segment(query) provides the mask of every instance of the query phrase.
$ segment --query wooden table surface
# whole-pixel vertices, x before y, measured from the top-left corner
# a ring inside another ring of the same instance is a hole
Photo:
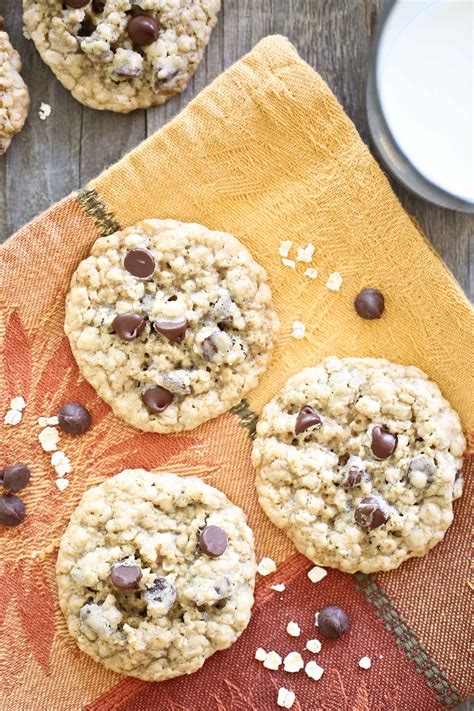
[[[21,0],[1,0],[0,5],[12,42],[21,54],[23,65],[22,74],[30,89],[31,107],[27,123],[21,134],[14,139],[6,155],[0,158],[0,241],[52,203],[81,186],[172,118],[197,93],[227,67],[250,49],[260,38],[272,33],[283,33],[293,42],[303,58],[320,73],[334,91],[366,142],[368,138],[367,121],[365,113],[365,90],[371,27],[385,0],[225,0],[204,59],[184,93],[163,106],[123,115],[91,110],[76,102],[55,78],[36,52],[33,43],[22,36]],[[394,187],[405,207],[418,221],[465,291],[474,299],[474,216],[437,208],[410,195],[398,185]],[[41,101],[50,104],[53,112],[46,121],[39,120],[38,111]]]

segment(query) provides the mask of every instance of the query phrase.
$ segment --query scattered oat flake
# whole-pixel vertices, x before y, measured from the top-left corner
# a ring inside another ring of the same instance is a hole
[[[324,669],[318,665],[315,661],[312,660],[307,663],[305,667],[305,673],[311,678],[316,681],[320,679],[324,673]]]
[[[292,247],[293,243],[291,240],[284,240],[280,242],[279,251],[279,255],[284,258],[287,258]]]
[[[319,612],[316,612],[315,615],[315,626],[319,626],[318,623],[319,616]]]
[[[284,662],[284,670],[292,673],[300,671],[304,666],[304,662],[300,653],[295,651],[296,652],[291,652],[285,657]]]
[[[283,592],[286,588],[285,584],[281,583],[277,584],[275,584],[271,586],[271,589],[274,590],[278,592]]]
[[[57,487],[60,491],[64,491],[68,486],[69,484],[69,480],[67,479],[61,478],[55,480],[55,483]]]
[[[50,115],[52,110],[50,105],[44,102],[41,102],[38,113],[40,119],[42,120],[46,120]]]
[[[257,659],[259,661],[265,661],[267,654],[265,650],[262,648],[260,647],[256,649],[255,655],[255,659]]]
[[[327,288],[332,291],[339,291],[341,287],[343,279],[339,272],[334,272],[329,275],[326,285]]]
[[[289,268],[295,269],[296,265],[294,260],[283,258],[282,257],[282,262],[284,266],[291,267]]]
[[[13,398],[10,403],[10,409],[15,410],[21,412],[25,409],[26,405],[26,403],[23,397],[22,396],[18,396],[14,398]]]
[[[287,625],[287,632],[290,636],[295,637],[299,637],[301,633],[301,630],[297,622],[293,621],[290,621]]]
[[[316,279],[317,277],[318,272],[316,268],[315,268],[309,267],[311,268],[307,268],[304,272],[304,275],[311,279]]]
[[[296,260],[307,263],[311,263],[315,249],[314,244],[310,243],[304,248],[299,248],[297,252]]]
[[[267,654],[265,659],[263,662],[263,666],[268,669],[273,670],[278,670],[282,662],[282,657],[273,651],[272,651]]]
[[[309,570],[307,575],[311,582],[316,583],[321,581],[327,574],[327,570],[319,566],[316,566]]]
[[[314,653],[319,653],[321,650],[321,644],[320,640],[316,639],[312,639],[307,641],[306,645],[306,649],[311,652]]]
[[[53,416],[51,417],[47,417],[46,420],[47,425],[54,426],[58,425],[59,423],[59,419],[57,416]]]
[[[368,670],[371,666],[371,660],[369,657],[365,656],[360,659],[358,663],[360,668]]]
[[[55,427],[47,426],[39,433],[38,438],[42,447],[44,451],[53,451],[57,449],[57,444],[60,438],[58,430]]]
[[[22,413],[17,410],[12,409],[7,411],[4,418],[4,424],[9,425],[16,425],[20,423],[22,419]]]
[[[306,330],[305,324],[299,321],[294,321],[292,325],[292,332],[291,334],[293,338],[298,339],[304,339],[306,334],[305,332]]]
[[[37,420],[39,427],[43,428],[47,426],[48,424],[48,418],[44,417],[39,417]]]
[[[262,558],[257,567],[257,571],[260,575],[265,576],[275,572],[277,568],[276,563],[272,559],[268,557]]]
[[[278,706],[287,709],[291,709],[295,701],[296,697],[294,692],[283,687],[281,687],[278,692],[277,702]]]

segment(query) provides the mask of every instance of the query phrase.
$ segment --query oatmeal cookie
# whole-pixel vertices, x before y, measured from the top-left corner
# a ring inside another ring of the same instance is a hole
[[[4,20],[0,15],[0,156],[5,153],[13,137],[23,128],[28,112],[30,102],[28,88],[20,75],[21,65],[20,56],[10,43],[8,35],[4,28]]]
[[[394,364],[385,360],[330,357],[319,366],[305,369],[291,378],[264,410],[258,425],[252,460],[257,470],[256,485],[261,506],[272,521],[286,532],[299,551],[318,564],[337,568],[350,573],[360,571],[367,573],[395,568],[409,557],[423,555],[442,539],[453,518],[452,503],[462,492],[461,470],[465,441],[458,416],[442,396],[438,387],[419,368]]]
[[[272,342],[278,323],[271,306],[271,294],[264,271],[235,237],[194,224],[181,223],[171,220],[147,220],[96,241],[88,258],[81,262],[73,278],[66,306],[65,330],[82,374],[111,406],[115,414],[140,429],[157,432],[170,432],[190,429],[224,412],[239,402],[247,391],[254,387],[268,363]]]
[[[245,629],[250,619],[256,567],[253,536],[242,510],[228,501],[224,494],[195,477],[183,478],[170,473],[156,474],[140,470],[126,470],[87,491],[74,512],[60,544],[57,565],[59,600],[71,634],[76,640],[81,650],[114,671],[151,681],[158,681],[197,671],[215,651],[228,648]]]
[[[173,95],[184,90],[201,59],[212,29],[216,23],[221,0],[91,0],[23,0],[25,26],[43,60],[78,101],[92,108],[126,112],[166,102]]]

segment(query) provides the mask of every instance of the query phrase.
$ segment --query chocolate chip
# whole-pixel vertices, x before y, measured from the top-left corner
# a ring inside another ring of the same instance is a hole
[[[0,498],[0,525],[4,525],[10,527],[18,526],[26,517],[26,509],[22,500],[18,497],[14,495],[2,495]]]
[[[167,338],[168,340],[179,343],[184,339],[187,327],[187,319],[183,319],[176,321],[158,321],[154,322],[154,327],[156,331]]]
[[[397,437],[381,426],[377,425],[372,428],[372,434],[371,449],[376,458],[381,459],[385,459],[391,456],[395,451],[397,444]]]
[[[457,469],[455,473],[455,477],[454,481],[456,482],[457,481],[463,477],[463,473],[462,469]]]
[[[385,503],[381,498],[375,496],[363,498],[355,510],[354,516],[356,521],[362,528],[369,529],[374,529],[384,524],[388,519],[388,515]]]
[[[157,39],[159,26],[155,18],[147,15],[134,15],[130,20],[127,27],[127,31],[130,38],[135,45],[142,46],[147,46],[153,43]]]
[[[157,576],[152,584],[145,592],[145,600],[149,603],[156,603],[164,606],[165,610],[171,609],[176,599],[176,587],[164,577],[160,576]]]
[[[124,260],[124,267],[129,273],[138,278],[142,279],[146,279],[152,276],[155,270],[155,259],[149,250],[145,248],[136,248],[127,253]]]
[[[17,492],[24,488],[29,482],[31,475],[28,465],[21,463],[20,463],[6,467],[3,471],[2,482],[5,489],[10,492]]]
[[[213,357],[219,351],[212,336],[212,335],[204,339],[201,345],[202,352],[204,357],[207,361],[212,361]]]
[[[105,8],[105,2],[101,0],[92,0],[92,11],[96,14],[102,14]]]
[[[384,296],[379,290],[372,288],[366,288],[359,293],[355,299],[354,304],[356,311],[361,318],[368,320],[379,319],[382,315],[384,311]]]
[[[65,433],[75,435],[84,433],[90,428],[91,422],[91,417],[89,412],[81,403],[74,402],[64,404],[58,413],[59,426]]]
[[[151,413],[161,413],[170,405],[174,398],[174,395],[168,390],[160,386],[156,386],[145,391],[142,395],[142,401]]]
[[[89,17],[85,17],[81,24],[77,34],[80,37],[88,37],[92,35],[96,28],[92,21]]]
[[[343,489],[349,489],[353,488],[357,486],[361,483],[365,470],[356,465],[349,465],[345,474],[345,476],[342,482]]]
[[[89,0],[65,0],[67,6],[73,9],[79,9],[84,7],[89,4]]]
[[[141,568],[137,565],[131,565],[117,564],[112,567],[111,576],[111,582],[116,588],[125,590],[132,589],[136,589],[142,577],[142,573]]]
[[[315,409],[308,405],[301,408],[298,414],[295,425],[295,434],[297,435],[305,431],[311,427],[320,427],[322,423],[322,419]]]
[[[116,316],[112,322],[112,328],[122,340],[129,342],[133,340],[141,334],[145,327],[145,320],[141,315],[128,312]]]
[[[201,552],[211,557],[218,557],[223,554],[227,547],[228,540],[226,534],[223,529],[218,526],[212,525],[211,526],[207,526],[201,531],[198,544]]]
[[[318,619],[318,627],[322,635],[328,639],[332,640],[339,639],[347,632],[350,626],[349,619],[346,613],[339,606],[326,606],[319,612]]]

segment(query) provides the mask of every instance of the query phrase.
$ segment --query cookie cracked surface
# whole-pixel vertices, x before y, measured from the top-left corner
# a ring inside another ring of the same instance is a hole
[[[12,47],[7,33],[3,28],[3,19],[0,15],[0,156],[5,153],[13,137],[21,131],[26,120],[30,102],[28,88],[20,75],[21,65],[20,54]]]
[[[45,63],[49,65],[61,83],[82,103],[93,108],[123,112],[163,103],[176,93],[183,91],[200,61],[216,21],[221,0],[92,0],[23,0],[25,26]]]
[[[137,225],[95,241],[89,257],[81,262],[73,277],[66,305],[65,330],[82,374],[111,406],[116,415],[142,430],[168,432],[191,429],[236,405],[248,391],[256,385],[269,360],[272,341],[279,323],[271,307],[271,294],[264,271],[240,242],[230,235],[209,230],[199,225],[166,220],[145,220]]]
[[[224,494],[195,477],[185,478],[168,473],[156,474],[140,470],[126,470],[87,491],[73,514],[60,544],[57,565],[57,576],[60,604],[70,632],[82,650],[114,671],[151,681],[157,681],[197,671],[215,651],[229,647],[248,625],[251,612],[256,567],[253,536],[243,511],[228,501]],[[221,532],[221,539],[211,538],[216,529]],[[222,535],[226,546],[212,547],[211,543],[222,543]],[[212,531],[203,544],[206,531]]]
[[[350,573],[360,571],[367,573],[394,568],[411,556],[422,556],[442,539],[453,518],[452,503],[462,492],[461,471],[465,442],[458,416],[441,394],[437,385],[416,367],[393,364],[385,360],[331,357],[316,367],[306,369],[292,377],[262,412],[253,449],[253,462],[257,470],[256,485],[261,506],[272,521],[286,532],[299,551],[318,564],[337,568]]]

